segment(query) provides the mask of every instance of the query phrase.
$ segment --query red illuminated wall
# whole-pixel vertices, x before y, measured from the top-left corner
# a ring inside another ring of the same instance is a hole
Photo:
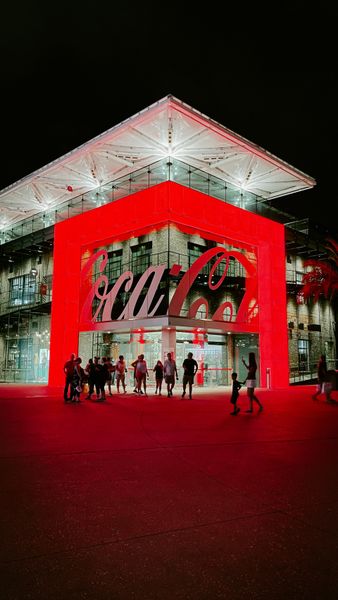
[[[55,225],[53,293],[51,328],[50,362],[49,385],[63,385],[63,364],[70,354],[78,350],[79,318],[81,304],[80,291],[81,257],[87,248],[91,250],[93,243],[137,237],[144,235],[169,223],[174,223],[186,231],[217,240],[233,240],[239,245],[257,247],[259,322],[260,371],[260,386],[266,386],[266,372],[268,367],[271,371],[271,386],[275,388],[288,386],[289,379],[288,364],[284,226],[172,182],[166,182]]]

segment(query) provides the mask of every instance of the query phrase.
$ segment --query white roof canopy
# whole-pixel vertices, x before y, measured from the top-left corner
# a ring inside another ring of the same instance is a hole
[[[169,156],[175,158],[224,180],[228,183],[266,199],[271,199],[308,189],[315,185],[315,180],[242,137],[229,130],[171,95],[166,97],[65,155],[0,191],[0,227],[6,228],[23,219],[54,208],[66,201]]]

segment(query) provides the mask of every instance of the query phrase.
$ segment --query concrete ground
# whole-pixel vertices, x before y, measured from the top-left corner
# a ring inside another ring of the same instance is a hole
[[[198,391],[192,401],[180,399],[181,386],[177,387],[173,398],[153,396],[115,395],[105,403],[83,401],[79,405],[63,403],[61,391],[40,386],[12,386],[0,385],[0,424],[1,572],[0,595],[3,600],[107,600],[215,600],[220,599],[233,600],[337,600],[338,590],[338,406],[310,399],[315,386],[293,387],[279,391],[257,390],[265,411],[248,415],[245,390],[241,392],[239,405],[243,408],[237,417],[230,416],[230,391]]]

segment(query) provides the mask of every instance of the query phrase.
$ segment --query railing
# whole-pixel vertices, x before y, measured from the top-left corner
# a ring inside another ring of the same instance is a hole
[[[312,383],[317,382],[317,363],[311,363],[303,369],[300,369],[299,365],[291,364],[290,369],[290,374],[289,378],[290,384]],[[338,371],[338,360],[334,359],[327,359],[327,369],[330,370]]]
[[[296,229],[299,222],[293,216],[268,205],[263,198],[234,186],[215,176],[209,174],[197,168],[175,159],[169,160],[165,158],[114,181],[109,182],[61,204],[55,209],[36,214],[33,218],[24,219],[12,228],[3,230],[0,234],[0,244],[2,244],[46,228],[67,219],[121,198],[169,180],[173,181],[249,211],[291,226],[293,221]]]
[[[50,289],[46,294],[36,293],[29,294],[26,298],[23,297],[21,302],[14,304],[13,301],[13,297],[11,292],[3,292],[0,296],[0,315],[8,314],[14,312],[28,309],[45,304],[51,302],[52,296],[52,292]]]
[[[35,375],[32,368],[24,368],[4,367],[0,367],[0,382],[5,382],[18,383],[20,382],[25,383],[29,382],[36,383],[47,383],[48,379],[47,372],[48,374],[48,366],[46,371],[46,375],[42,377]]]
[[[180,276],[190,267],[192,263],[196,260],[197,256],[191,257],[190,253],[184,254],[170,250],[157,253],[147,254],[141,255],[136,258],[132,257],[127,261],[122,262],[118,268],[115,264],[111,269],[108,263],[104,272],[107,276],[110,282],[116,281],[121,274],[130,270],[136,275],[142,274],[151,265],[155,266],[167,264],[169,269],[174,264],[180,264],[182,269]],[[245,278],[245,268],[237,261],[230,261],[227,272],[227,278]],[[203,268],[196,279],[197,283],[209,277],[211,269],[216,259],[208,262]],[[213,273],[215,278],[222,276],[225,265],[225,262],[222,262]],[[98,262],[95,267],[94,272],[94,279],[98,277],[101,273]]]

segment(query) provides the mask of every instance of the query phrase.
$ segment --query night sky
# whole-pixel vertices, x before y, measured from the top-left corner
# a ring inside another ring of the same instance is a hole
[[[337,88],[337,52],[336,37],[337,9],[324,3],[311,10],[308,2],[272,3],[266,8],[238,3],[237,10],[226,3],[208,4],[198,10],[196,3],[120,3],[116,8],[116,2],[73,2],[67,3],[21,2],[2,8],[1,31],[2,166],[0,178],[0,189],[41,167],[167,95],[171,94],[316,179],[315,189],[280,199],[275,205],[302,218],[309,216],[331,233],[337,234],[338,226],[333,213],[337,200],[336,182]]]

